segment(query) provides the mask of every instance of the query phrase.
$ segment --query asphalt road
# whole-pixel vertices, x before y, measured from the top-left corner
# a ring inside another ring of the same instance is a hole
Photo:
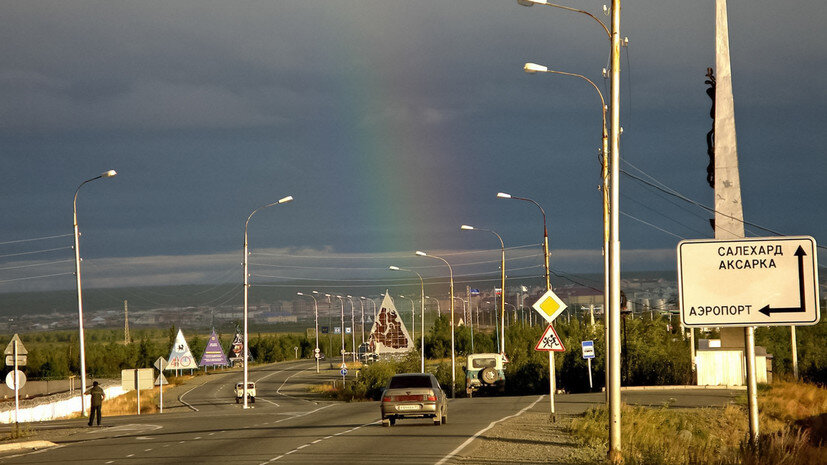
[[[52,422],[34,427],[45,433],[51,429],[63,431],[56,447],[33,452],[0,457],[0,463],[58,464],[73,463],[96,464],[163,464],[218,463],[225,464],[316,463],[359,464],[372,463],[395,464],[450,463],[453,455],[461,455],[477,434],[495,422],[524,410],[549,411],[548,396],[486,397],[449,400],[447,424],[435,427],[430,419],[400,420],[395,427],[381,427],[378,402],[330,402],[307,392],[307,385],[338,377],[336,370],[328,370],[317,376],[312,361],[299,361],[269,365],[251,370],[249,378],[257,383],[258,399],[246,410],[234,401],[233,386],[242,377],[240,372],[219,373],[200,377],[177,391],[165,394],[165,413],[155,415],[104,417],[104,427],[87,428],[83,419]],[[720,405],[729,402],[734,394],[728,391],[699,392],[689,391],[635,391],[623,393],[627,402],[679,406]],[[603,400],[603,394],[556,395],[556,409],[561,415],[578,413]]]

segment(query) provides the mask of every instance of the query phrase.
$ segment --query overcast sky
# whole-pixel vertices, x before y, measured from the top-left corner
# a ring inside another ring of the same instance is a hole
[[[390,264],[412,267],[434,277],[445,271],[410,256],[416,248],[441,253],[468,264],[467,273],[495,272],[499,242],[490,233],[458,231],[462,222],[499,232],[509,249],[511,274],[541,274],[538,255],[543,232],[538,210],[528,203],[495,199],[498,190],[534,199],[546,208],[554,269],[579,273],[601,271],[600,110],[598,94],[585,81],[565,76],[524,74],[522,67],[527,60],[592,78],[608,98],[609,87],[601,72],[608,62],[608,39],[600,26],[587,16],[547,7],[524,8],[509,0],[191,1],[26,1],[3,1],[0,19],[0,194],[0,292],[72,286],[72,196],[79,183],[111,168],[119,175],[87,184],[80,191],[78,205],[85,281],[90,286],[224,282],[239,280],[244,221],[255,208],[291,194],[296,201],[258,212],[250,222],[250,247],[263,253],[251,270],[261,282],[286,278],[369,279]],[[822,138],[827,122],[827,11],[822,0],[730,1],[729,10],[736,123],[745,219],[788,235],[811,235],[823,244],[826,164]],[[714,192],[706,183],[706,133],[711,127],[704,74],[714,63],[714,0],[696,2],[629,0],[623,3],[621,33],[630,39],[622,58],[622,169],[711,207]],[[712,237],[707,212],[625,176],[621,178],[621,239],[625,270],[675,270],[675,246],[681,238]],[[597,0],[570,2],[609,22]],[[495,249],[476,258],[456,252]],[[771,234],[750,226],[748,236]]]

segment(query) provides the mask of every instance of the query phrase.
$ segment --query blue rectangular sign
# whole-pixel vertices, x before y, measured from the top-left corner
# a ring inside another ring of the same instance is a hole
[[[594,345],[593,341],[582,341],[581,345],[582,349],[583,357],[585,359],[590,359],[595,358]]]

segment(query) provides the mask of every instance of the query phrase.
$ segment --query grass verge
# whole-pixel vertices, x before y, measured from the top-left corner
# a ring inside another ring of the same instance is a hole
[[[780,383],[760,391],[759,396],[760,437],[757,445],[748,441],[748,420],[745,406],[730,405],[724,408],[684,409],[638,407],[623,405],[622,412],[621,448],[625,465],[771,465],[805,465],[827,463],[824,430],[827,407],[827,390],[811,385],[796,383]],[[608,448],[608,414],[605,407],[592,409],[573,421],[570,430],[583,444],[604,449]]]

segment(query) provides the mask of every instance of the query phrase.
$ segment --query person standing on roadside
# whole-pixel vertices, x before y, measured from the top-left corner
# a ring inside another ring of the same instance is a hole
[[[100,387],[98,382],[94,381],[92,387],[86,391],[85,395],[91,395],[90,410],[88,426],[93,426],[93,420],[96,414],[97,422],[97,426],[100,426],[101,420],[101,409],[103,400],[105,396],[104,390]]]

